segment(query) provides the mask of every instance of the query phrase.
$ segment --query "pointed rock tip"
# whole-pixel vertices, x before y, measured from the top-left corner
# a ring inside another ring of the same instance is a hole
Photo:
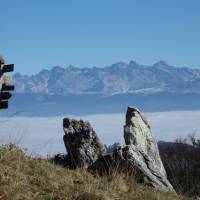
[[[128,105],[127,113],[133,112],[137,112],[140,113],[139,109],[137,107],[129,106]]]
[[[139,113],[140,115],[140,111],[135,107],[130,106],[127,108],[126,117],[126,124],[129,124],[131,121],[131,119],[134,115],[135,117],[135,112]]]
[[[144,115],[140,112],[138,108],[129,106],[127,110],[126,117],[126,124],[129,124],[131,120],[131,119],[134,115],[134,112],[140,113],[139,114],[141,117],[143,121],[147,126],[150,130],[151,128],[148,121]]]

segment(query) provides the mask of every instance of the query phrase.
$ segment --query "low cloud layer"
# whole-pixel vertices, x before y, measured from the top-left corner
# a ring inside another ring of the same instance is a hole
[[[46,117],[41,118],[37,117],[29,117],[5,118],[0,118],[1,126],[0,139],[0,143],[3,144],[13,142],[25,148],[27,148],[29,153],[42,155],[53,154],[60,152],[65,154],[65,151],[62,139],[63,135],[62,124],[62,120],[65,116],[60,117]],[[150,122],[152,128],[157,140],[172,141],[179,137],[184,137],[195,132],[200,136],[200,125],[199,121],[200,117],[200,111],[180,111],[176,112],[166,112],[148,113],[144,113]],[[125,114],[102,114],[83,116],[68,116],[67,117],[79,118],[84,119],[90,121],[103,143],[108,145],[117,142],[123,143],[123,126],[125,122]]]

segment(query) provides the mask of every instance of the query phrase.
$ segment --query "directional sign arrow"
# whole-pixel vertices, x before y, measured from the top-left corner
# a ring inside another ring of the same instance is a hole
[[[14,69],[14,64],[10,64],[8,65],[4,65],[2,68],[2,74],[8,72],[12,72]]]
[[[0,109],[7,109],[8,107],[8,101],[1,101],[0,104]]]
[[[5,100],[9,99],[12,95],[11,93],[7,92],[1,92],[0,95],[0,100]]]
[[[2,84],[1,91],[7,91],[14,90],[15,86],[14,88],[14,85],[10,85]]]

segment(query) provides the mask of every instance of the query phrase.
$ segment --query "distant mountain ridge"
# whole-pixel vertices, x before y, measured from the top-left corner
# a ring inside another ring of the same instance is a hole
[[[19,116],[46,116],[71,115],[80,115],[102,113],[118,113],[125,112],[127,106],[133,105],[139,108],[143,111],[148,112],[184,110],[200,110],[200,69],[182,68],[174,67],[163,61],[158,62],[152,66],[140,65],[133,61],[128,64],[123,62],[119,62],[107,67],[101,68],[94,67],[92,68],[79,68],[71,66],[66,68],[58,67],[54,67],[50,70],[43,70],[37,74],[28,76],[17,73],[14,76],[15,92],[9,103],[9,109],[1,112],[1,116],[11,116],[15,113]]]
[[[82,94],[80,95],[95,94],[106,96],[110,96],[118,94],[140,94],[164,92],[182,93],[180,94],[191,93],[200,94],[200,69],[183,68],[179,68],[169,65],[165,61],[160,61],[153,65],[152,66],[140,65],[133,61],[128,64],[123,62],[116,63],[108,67],[100,68],[95,67],[91,68],[78,68],[71,66],[66,68],[58,67],[54,67],[50,70],[43,70],[37,74],[29,76],[18,73],[14,74],[14,85],[15,83],[17,93],[23,93],[57,95]]]

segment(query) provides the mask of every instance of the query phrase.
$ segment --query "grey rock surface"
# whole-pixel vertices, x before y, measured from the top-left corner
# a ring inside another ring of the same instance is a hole
[[[98,158],[106,153],[106,150],[104,146],[100,141],[96,133],[91,126],[89,122],[81,120],[78,120],[65,118],[64,120],[63,118],[63,124],[64,132],[65,134],[63,138],[66,149],[68,153],[68,156],[73,164],[75,168],[78,167],[86,168],[95,162]]]
[[[166,172],[160,157],[158,147],[151,130],[151,128],[148,122],[145,118],[140,112],[139,110],[133,107],[128,107],[126,115],[126,123],[124,127],[124,137],[126,146],[117,151],[121,158],[127,160],[133,167],[137,171],[142,182],[155,188],[161,191],[174,191],[173,187],[169,182],[167,178]]]
[[[160,157],[158,148],[150,127],[149,123],[137,108],[129,107],[126,114],[126,123],[124,127],[124,133],[125,145],[118,145],[113,148],[112,149],[111,153],[104,156],[98,159],[93,165],[89,167],[89,170],[93,172],[97,172],[101,175],[106,174],[111,174],[112,170],[116,171],[116,169],[134,176],[134,179],[138,182],[152,187],[160,191],[169,192],[175,192],[172,186],[168,180],[167,176]]]
[[[165,170],[162,163],[157,145],[157,143],[154,138],[151,128],[147,120],[140,111],[136,108],[132,107],[128,107],[126,115],[126,124],[124,127],[124,137],[126,145],[133,145],[146,155],[147,155],[151,158],[154,163],[155,161],[155,165],[158,166],[160,171],[164,174],[166,174]]]
[[[160,157],[158,148],[149,124],[147,120],[138,109],[129,106],[126,115],[126,123],[124,127],[124,133],[125,145],[115,144],[111,146],[111,150],[106,153],[106,148],[102,144],[89,122],[81,120],[77,120],[65,118],[63,121],[63,126],[65,134],[63,139],[68,153],[67,159],[70,165],[74,164],[74,168],[79,167],[87,168],[90,172],[99,173],[100,175],[109,174],[113,170],[119,170],[134,176],[137,182],[150,186],[160,191],[169,192],[175,192],[167,177],[163,164]]]

